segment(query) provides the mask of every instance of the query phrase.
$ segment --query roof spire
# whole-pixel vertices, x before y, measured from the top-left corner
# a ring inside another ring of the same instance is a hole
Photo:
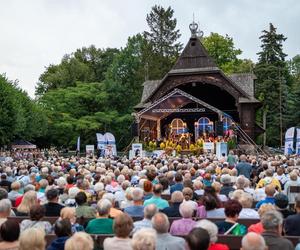
[[[191,33],[191,37],[194,38],[200,38],[200,39],[202,38],[204,34],[203,31],[202,32],[199,28],[199,25],[195,22],[194,17],[194,12],[193,15],[193,21],[189,26]]]

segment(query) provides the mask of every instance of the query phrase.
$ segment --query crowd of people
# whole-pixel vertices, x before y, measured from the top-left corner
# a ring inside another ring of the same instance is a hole
[[[218,242],[218,235],[235,235],[243,237],[241,244],[243,250],[284,249],[296,249],[293,245],[285,236],[300,236],[300,195],[289,191],[292,186],[300,186],[300,158],[296,156],[235,155],[232,151],[218,159],[214,154],[194,156],[170,156],[164,155],[159,158],[136,157],[130,160],[123,158],[80,157],[76,156],[60,157],[57,152],[39,151],[38,155],[20,151],[15,153],[1,152],[0,171],[0,250],[27,249],[65,249],[86,250],[95,248],[92,236],[99,234],[108,234],[102,245],[105,250],[122,249],[146,250],[157,249],[223,250],[230,249],[227,245]],[[53,235],[57,237],[47,245],[44,235]],[[252,219],[253,223],[249,226],[242,223],[243,219]],[[49,216],[55,219],[52,223],[48,220]],[[15,220],[19,217],[24,219]]]

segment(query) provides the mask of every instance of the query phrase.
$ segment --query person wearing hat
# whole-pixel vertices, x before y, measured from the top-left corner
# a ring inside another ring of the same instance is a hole
[[[221,196],[222,195],[226,195],[228,197],[231,192],[235,191],[235,190],[232,185],[232,180],[230,175],[229,174],[225,174],[221,176],[220,180],[223,186],[222,187],[220,191]]]

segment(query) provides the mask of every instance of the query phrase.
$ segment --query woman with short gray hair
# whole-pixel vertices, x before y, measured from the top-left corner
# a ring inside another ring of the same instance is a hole
[[[132,249],[135,250],[154,250],[156,246],[156,231],[150,228],[143,228],[133,234],[132,243]]]
[[[8,216],[10,215],[11,211],[11,201],[8,199],[3,199],[1,200],[0,201],[0,226],[6,221]]]

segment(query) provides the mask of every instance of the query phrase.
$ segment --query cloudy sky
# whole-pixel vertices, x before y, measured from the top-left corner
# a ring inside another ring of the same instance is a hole
[[[178,22],[178,27],[182,33],[181,42],[186,43],[190,34],[188,26],[192,19],[194,12],[196,21],[200,22],[201,28],[206,35],[212,32],[217,32],[223,35],[227,34],[233,38],[237,48],[243,49],[243,58],[251,58],[254,62],[257,58],[256,54],[259,50],[260,43],[259,38],[262,30],[267,28],[270,21],[278,28],[278,32],[282,33],[288,38],[284,45],[284,50],[290,58],[300,53],[300,0],[294,0],[168,0],[162,1],[142,0],[13,0],[0,0],[0,73],[6,73],[7,77],[12,80],[19,79],[19,85],[33,97],[36,83],[40,75],[49,64],[55,64],[59,62],[64,54],[73,52],[78,48],[93,44],[100,48],[124,46],[128,37],[148,28],[145,19],[146,15],[154,4],[159,4],[165,7],[170,6],[175,10],[175,16]]]

